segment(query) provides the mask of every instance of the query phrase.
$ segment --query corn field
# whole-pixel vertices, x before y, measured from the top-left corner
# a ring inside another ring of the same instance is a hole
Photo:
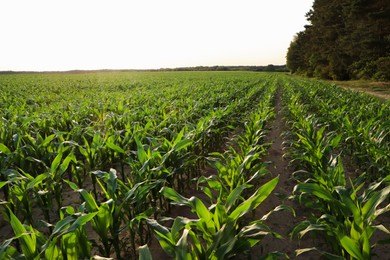
[[[293,255],[284,251],[264,252],[255,259],[284,259],[301,257],[314,252],[320,257],[331,259],[369,259],[377,257],[373,252],[387,249],[390,242],[389,200],[390,192],[390,103],[364,94],[345,90],[325,82],[298,78],[276,73],[219,72],[102,72],[75,74],[20,74],[0,75],[0,259],[152,259],[154,254],[151,245],[157,245],[167,259],[243,259],[253,257],[254,249],[261,248],[263,239],[270,236],[283,243],[287,240],[301,240],[310,235],[322,243],[312,247],[297,247]],[[306,216],[285,233],[276,232],[267,222],[269,216],[287,211],[293,219],[298,209],[281,202],[269,211],[262,210],[262,206],[278,187],[284,185],[272,171],[272,163],[264,160],[272,143],[266,141],[276,115],[275,102],[280,97],[285,128],[282,137],[284,144],[284,159],[290,163],[286,173],[295,186],[286,197],[304,209]],[[381,233],[381,239],[372,239],[377,233]],[[261,212],[261,217],[255,217],[254,211]]]

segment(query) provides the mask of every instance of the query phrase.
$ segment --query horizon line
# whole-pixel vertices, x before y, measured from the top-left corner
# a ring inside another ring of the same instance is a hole
[[[223,71],[223,68],[230,69],[237,68],[235,69],[244,68],[266,68],[270,66],[279,67],[285,67],[287,64],[270,64],[266,65],[221,65],[205,66],[201,65],[197,66],[170,67],[159,68],[155,69],[150,68],[148,69],[121,68],[119,69],[115,68],[111,69],[108,68],[104,69],[80,69],[58,70],[4,70],[0,70],[0,74],[15,73],[62,73],[93,72],[108,72],[123,71],[121,72],[130,71],[135,71],[133,72],[140,71],[171,71],[180,70],[203,69],[207,70],[208,69],[216,69],[221,68],[221,71]]]

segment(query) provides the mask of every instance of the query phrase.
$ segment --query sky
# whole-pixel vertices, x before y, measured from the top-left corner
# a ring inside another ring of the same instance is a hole
[[[312,0],[179,0],[126,0],[4,0],[0,0],[0,70],[29,71],[52,71],[82,69],[152,69],[197,66],[232,65],[278,65],[285,64],[287,49],[295,34],[304,29],[306,22],[305,15],[312,7]]]

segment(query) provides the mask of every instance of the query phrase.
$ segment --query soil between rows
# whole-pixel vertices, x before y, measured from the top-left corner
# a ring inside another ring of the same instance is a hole
[[[288,206],[294,209],[296,216],[294,217],[293,213],[289,211],[279,211],[272,214],[265,222],[271,230],[278,233],[283,236],[283,240],[270,236],[266,236],[258,246],[254,247],[251,251],[252,258],[256,259],[265,254],[277,251],[285,253],[291,258],[294,258],[296,249],[317,246],[319,241],[309,236],[305,237],[300,241],[295,241],[290,239],[288,233],[293,226],[304,220],[308,214],[303,207],[296,202],[288,199],[291,194],[296,183],[292,178],[292,171],[289,165],[288,159],[284,158],[285,152],[283,144],[284,140],[283,135],[286,130],[286,122],[283,114],[281,96],[281,89],[279,88],[276,95],[274,110],[276,116],[269,126],[270,130],[265,139],[265,143],[272,143],[268,150],[268,154],[264,157],[263,161],[269,163],[268,168],[270,172],[265,178],[264,183],[279,175],[279,181],[273,192],[256,210],[255,219],[260,218],[276,207],[283,204]],[[296,259],[318,259],[320,255],[314,252],[309,252]]]

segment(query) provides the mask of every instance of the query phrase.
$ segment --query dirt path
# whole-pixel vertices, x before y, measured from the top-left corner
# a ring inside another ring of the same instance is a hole
[[[390,83],[388,82],[374,82],[358,80],[354,80],[350,81],[328,81],[329,83],[338,85],[345,89],[363,92],[380,98],[385,100],[389,100],[390,98]]]
[[[270,127],[270,131],[267,136],[265,142],[273,144],[268,148],[268,152],[263,161],[271,163],[267,169],[272,173],[263,181],[267,181],[279,175],[279,181],[273,193],[257,208],[255,218],[258,219],[262,217],[271,210],[280,205],[285,204],[295,209],[296,217],[289,211],[276,212],[271,215],[266,222],[272,231],[277,232],[283,236],[283,240],[274,238],[270,236],[265,237],[258,246],[254,247],[251,252],[252,259],[255,259],[267,253],[277,251],[285,253],[291,258],[295,259],[295,250],[299,248],[310,247],[315,246],[315,241],[308,236],[301,241],[292,241],[288,235],[289,230],[295,225],[305,219],[306,214],[303,208],[297,203],[288,199],[291,194],[296,183],[291,177],[292,171],[288,166],[288,160],[283,158],[284,153],[283,142],[283,133],[286,129],[286,122],[283,116],[281,96],[281,89],[279,88],[276,95],[275,110],[276,116]],[[319,259],[319,254],[313,252],[305,254],[297,259]]]

